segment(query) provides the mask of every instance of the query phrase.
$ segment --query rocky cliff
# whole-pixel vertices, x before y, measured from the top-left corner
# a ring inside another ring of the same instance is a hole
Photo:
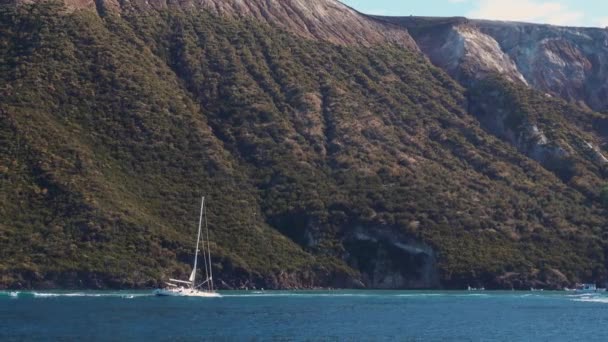
[[[559,27],[548,25],[540,25],[517,23],[506,23],[486,21],[475,21],[474,25],[478,27],[480,32],[494,38],[500,45],[502,50],[512,58],[525,78],[532,87],[544,92],[591,108],[598,111],[608,111],[608,29],[592,28]]]
[[[608,86],[606,65],[608,61],[607,30],[592,28],[571,28],[543,25],[475,20],[460,17],[450,18],[406,17],[400,18],[375,17],[379,20],[401,25],[411,32],[421,49],[434,64],[445,70],[469,90],[469,111],[476,116],[486,130],[507,142],[529,157],[556,173],[564,180],[572,179],[572,158],[586,158],[591,155],[601,163],[606,159],[602,150],[607,141],[592,113],[578,115],[573,113],[592,109],[602,111],[607,109],[608,99],[605,95]],[[513,97],[513,88],[534,89],[549,102],[553,98],[566,100],[578,108],[563,112],[563,117],[555,116],[543,109],[530,110],[534,105],[525,104]],[[563,120],[580,129],[594,131],[592,141],[581,138],[569,139],[562,135],[547,134],[548,130],[554,130]],[[511,85],[503,84],[497,87],[495,81],[484,82],[497,77],[510,81]]]
[[[380,21],[400,24],[412,32],[421,48],[435,64],[441,67],[460,80],[478,79],[486,77],[489,73],[497,73],[513,81],[528,85],[537,90],[598,111],[608,111],[608,30],[599,28],[582,28],[509,22],[503,22],[480,20],[470,20],[465,18],[377,17]]]

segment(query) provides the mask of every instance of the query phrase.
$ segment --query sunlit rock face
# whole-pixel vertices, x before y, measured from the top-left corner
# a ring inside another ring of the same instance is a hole
[[[555,96],[559,96],[567,100],[586,105],[595,110],[602,111],[608,110],[608,30],[596,28],[577,28],[515,23],[506,23],[486,21],[475,21],[480,31],[494,37],[501,47],[515,62],[518,68],[532,87]]]
[[[470,20],[465,18],[375,17],[379,20],[400,25],[407,28],[414,37],[420,47],[433,63],[442,68],[461,81],[468,82],[483,78],[492,73],[498,73],[515,82],[520,82],[551,95],[561,97],[567,100],[598,111],[608,111],[608,30],[599,28],[580,28],[510,22],[504,22],[481,20]]]
[[[473,26],[467,25],[459,25],[448,28],[441,39],[435,41],[432,36],[426,37],[420,45],[433,63],[448,71],[451,75],[460,80],[465,81],[471,78],[476,79],[481,79],[492,73],[499,73],[513,81],[527,84],[525,78],[519,71],[513,60],[501,50],[499,43],[492,37],[483,33]]]

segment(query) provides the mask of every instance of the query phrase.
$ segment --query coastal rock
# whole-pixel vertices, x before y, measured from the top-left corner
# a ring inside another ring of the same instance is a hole
[[[544,290],[561,290],[572,285],[571,283],[563,273],[557,269],[550,268],[541,270],[535,269],[525,273],[511,272],[505,273],[496,277],[493,281],[492,287],[504,289],[527,290],[531,289]]]
[[[345,239],[344,243],[347,253],[345,260],[354,268],[360,270],[363,282],[368,288],[387,289],[439,288],[439,276],[437,270],[435,251],[428,245],[414,239],[403,236],[389,229],[383,228],[367,229],[359,227]]]

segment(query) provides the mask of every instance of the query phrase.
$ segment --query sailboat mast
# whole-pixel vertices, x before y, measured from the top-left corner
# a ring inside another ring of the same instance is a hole
[[[201,238],[202,222],[204,206],[204,197],[202,197],[201,209],[200,213],[198,230],[196,246],[194,262],[193,270],[190,279],[189,279],[191,283],[191,287],[195,288],[196,286],[195,282],[196,276],[199,247],[200,240]],[[205,262],[205,267],[207,266]]]
[[[206,223],[206,209],[204,204],[205,198],[203,195],[202,199],[201,210],[201,214],[199,222],[199,234],[200,236],[202,233],[202,249],[204,265],[205,269],[205,281],[203,284],[208,282],[209,276],[209,271],[207,262],[206,257],[207,259],[207,254],[205,251],[206,248],[204,238],[204,233],[203,235],[202,232],[202,228],[203,218],[204,217]]]
[[[209,279],[208,277],[209,285],[209,289],[212,293],[214,290],[214,286],[213,282],[212,269],[211,259],[210,248],[210,241],[208,225],[207,220],[207,215],[205,211],[205,228],[206,232],[207,248],[207,258],[209,265]]]

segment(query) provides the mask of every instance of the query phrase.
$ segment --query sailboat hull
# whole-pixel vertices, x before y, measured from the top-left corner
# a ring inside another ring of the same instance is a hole
[[[162,297],[191,297],[212,298],[219,298],[222,296],[216,292],[202,291],[194,289],[182,288],[177,288],[175,289],[158,289],[154,291],[154,295]]]

